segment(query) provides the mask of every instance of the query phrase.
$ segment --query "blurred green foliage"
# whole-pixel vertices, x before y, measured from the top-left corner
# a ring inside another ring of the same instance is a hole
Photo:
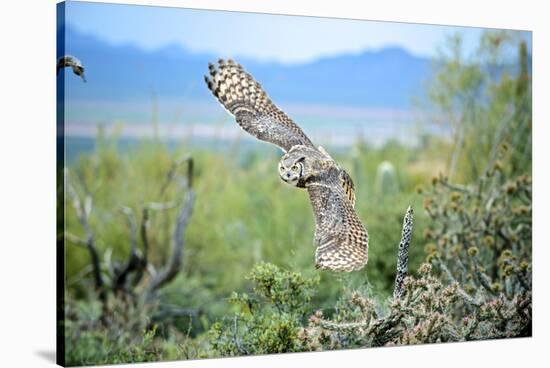
[[[268,153],[247,153],[245,163],[237,159],[241,156],[236,147],[231,154],[225,155],[209,152],[192,151],[196,170],[194,186],[197,193],[197,203],[187,233],[183,268],[186,278],[198,277],[213,294],[223,295],[242,286],[243,278],[254,263],[264,259],[293,269],[314,270],[314,250],[313,242],[314,222],[307,193],[283,184],[273,170],[278,161],[278,155]],[[183,145],[174,152],[167,150],[161,143],[145,142],[135,149],[119,153],[116,148],[116,137],[108,138],[99,135],[96,154],[89,156],[83,156],[71,171],[81,180],[80,189],[86,186],[94,195],[94,209],[90,221],[99,248],[115,260],[125,260],[129,249],[130,232],[120,208],[129,206],[138,214],[141,204],[151,202],[166,202],[181,196],[176,185],[163,188],[173,161],[188,154]],[[333,156],[346,168],[359,168],[362,172],[355,181],[357,193],[357,210],[369,230],[372,266],[366,268],[367,279],[383,293],[390,294],[393,281],[395,264],[391,255],[399,240],[402,215],[409,204],[419,207],[423,201],[413,191],[418,185],[425,184],[435,172],[418,173],[415,163],[420,161],[418,152],[391,142],[380,149],[370,148],[363,144],[358,144],[359,156],[351,158],[338,155]],[[168,255],[170,227],[173,222],[176,210],[152,212],[149,219],[150,254],[154,263],[162,262]],[[80,281],[89,263],[87,249],[70,245],[67,249],[67,274],[70,285],[81,295],[85,287]],[[377,163],[389,157],[393,158],[397,178],[401,191],[392,196],[377,196],[375,186]],[[83,230],[74,215],[72,207],[67,205],[66,231],[83,236]],[[339,287],[341,277],[331,273],[322,273],[324,282],[332,283],[335,289],[327,288],[325,298],[336,292]],[[364,271],[346,279],[350,282],[361,283],[365,280]],[[418,257],[412,261],[419,265],[421,252],[417,252]],[[407,174],[413,164],[412,175]],[[423,227],[420,214],[419,227]]]
[[[525,42],[517,39],[517,34],[510,31],[486,31],[482,34],[477,52],[471,55],[465,55],[462,48],[462,39],[458,36],[450,37],[447,44],[434,64],[434,74],[428,85],[428,95],[429,105],[435,116],[435,120],[451,128],[454,145],[449,161],[449,169],[447,174],[451,180],[459,182],[469,182],[477,179],[494,159],[498,145],[504,141],[514,148],[514,152],[509,170],[516,174],[531,170],[531,141],[532,133],[530,61]]]

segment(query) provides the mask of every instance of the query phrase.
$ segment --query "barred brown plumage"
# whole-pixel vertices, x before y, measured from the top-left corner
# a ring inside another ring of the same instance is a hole
[[[368,262],[368,233],[354,210],[355,200],[354,184],[348,173],[340,167],[322,147],[316,148],[300,127],[273,103],[257,81],[238,64],[231,60],[219,59],[217,65],[209,64],[209,76],[205,76],[205,82],[213,94],[227,111],[234,116],[240,127],[258,139],[272,143],[282,148],[285,153],[279,163],[279,174],[282,180],[297,187],[307,189],[313,209],[316,225],[314,240],[316,246],[315,261],[317,268],[348,272],[361,269]]]

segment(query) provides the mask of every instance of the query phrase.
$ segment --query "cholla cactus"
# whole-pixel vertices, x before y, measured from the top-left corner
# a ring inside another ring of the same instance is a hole
[[[456,282],[449,285],[442,283],[432,272],[432,266],[426,262],[419,269],[419,277],[406,277],[404,281],[404,290],[400,298],[395,298],[389,302],[389,310],[386,314],[378,313],[372,300],[366,296],[356,292],[341,301],[337,314],[330,319],[324,319],[320,310],[309,318],[309,324],[298,333],[303,349],[312,351],[336,349],[446,342],[453,342],[529,335],[531,323],[531,292],[518,293],[513,299],[508,299],[501,295],[495,298],[480,297],[473,299]]]
[[[531,216],[532,202],[532,181],[530,175],[522,175],[512,178],[507,177],[502,163],[499,158],[479,180],[476,185],[465,187],[451,184],[442,176],[433,179],[433,190],[429,193],[425,203],[425,208],[432,220],[432,226],[426,231],[428,260],[433,264],[440,275],[450,283],[458,282],[463,288],[466,294],[479,303],[491,302],[510,313],[515,310],[507,307],[517,304],[520,299],[524,304],[522,310],[529,315],[529,323],[520,335],[530,335],[531,293],[531,268],[532,220]],[[514,333],[504,330],[499,332],[506,336]],[[506,151],[505,145],[501,150]]]
[[[398,190],[398,186],[396,174],[396,171],[393,164],[388,161],[384,161],[380,163],[377,169],[375,181],[375,188],[377,195],[384,197],[390,195],[395,194]]]
[[[404,219],[402,232],[402,236],[401,240],[399,244],[397,262],[397,268],[395,284],[394,291],[394,298],[398,298],[402,296],[403,292],[403,283],[408,271],[408,260],[409,248],[412,236],[413,218],[413,210],[409,205]]]

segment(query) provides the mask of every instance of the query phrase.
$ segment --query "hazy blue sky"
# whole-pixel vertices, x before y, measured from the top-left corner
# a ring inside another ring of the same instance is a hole
[[[219,11],[206,11],[174,8],[75,2],[69,1],[67,5],[67,23],[80,31],[96,35],[114,44],[131,43],[147,50],[155,49],[171,44],[178,44],[194,52],[207,52],[232,57],[244,57],[288,63],[304,62],[331,55],[358,52],[368,49],[377,49],[388,46],[400,46],[414,54],[424,56],[434,56],[438,46],[442,45],[447,36],[456,32],[462,33],[466,53],[475,50],[482,29],[476,28],[439,26],[399,23],[347,20],[324,18],[287,16]],[[523,33],[523,37],[528,37],[529,33]]]

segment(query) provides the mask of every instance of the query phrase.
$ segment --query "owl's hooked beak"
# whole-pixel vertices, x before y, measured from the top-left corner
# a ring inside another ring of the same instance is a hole
[[[281,179],[287,183],[291,185],[296,185],[299,180],[300,179],[296,176],[292,176],[291,173],[287,172],[286,174],[281,175]]]

